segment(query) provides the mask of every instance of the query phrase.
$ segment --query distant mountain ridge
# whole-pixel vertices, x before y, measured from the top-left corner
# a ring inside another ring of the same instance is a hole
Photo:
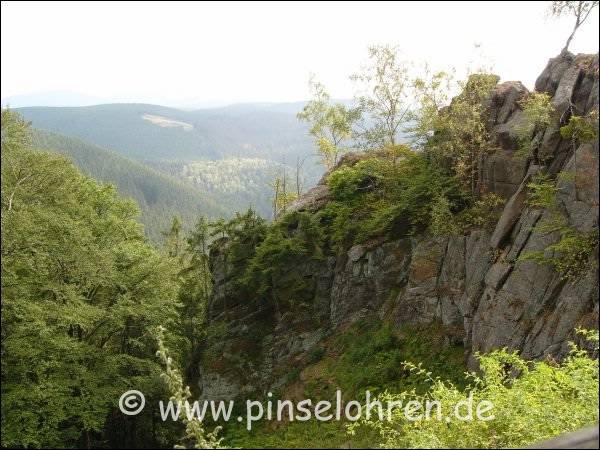
[[[275,160],[281,162],[294,160],[296,156],[304,156],[313,153],[313,144],[308,134],[308,126],[298,121],[295,115],[301,104],[293,104],[286,106],[269,106],[255,107],[247,105],[189,111],[149,104],[107,104],[81,107],[36,107],[16,108],[20,113],[36,127],[80,138],[100,146],[114,149],[123,155],[137,160],[188,161],[234,157],[255,157]],[[159,117],[192,125],[192,130],[161,126],[144,119],[147,115]]]
[[[13,108],[39,106],[51,106],[55,107],[78,106],[88,106],[106,102],[100,97],[93,96],[73,91],[59,90],[53,91],[14,95],[2,98],[1,103],[3,107],[9,107]]]
[[[302,162],[303,189],[309,189],[324,173],[306,124],[298,121],[296,114],[304,106],[304,102],[290,103],[260,103],[229,105],[224,107],[189,111],[157,105],[139,103],[127,104],[108,104],[80,107],[36,107],[16,108],[33,127],[84,141],[87,154],[91,152],[89,144],[117,152],[108,159],[114,160],[116,155],[127,158],[129,163],[136,162],[162,173],[172,181],[177,180],[188,189],[193,188],[223,204],[221,213],[230,214],[251,206],[268,219],[272,214],[272,187],[275,177],[281,176],[285,167],[289,176],[298,163]],[[55,151],[64,152],[74,147],[72,142],[54,139]],[[144,196],[138,194],[133,196],[139,199]],[[131,164],[124,164],[132,169]]]
[[[159,101],[155,98],[151,101],[142,101],[139,97],[136,99],[129,96],[113,96],[105,97],[90,95],[75,91],[65,90],[56,90],[13,95],[2,97],[1,102],[3,107],[9,106],[13,108],[46,106],[51,107],[68,107],[89,106],[116,103],[156,103],[178,108],[191,110],[195,109],[219,107],[225,106],[231,103],[220,101],[207,101],[188,99],[163,99]]]

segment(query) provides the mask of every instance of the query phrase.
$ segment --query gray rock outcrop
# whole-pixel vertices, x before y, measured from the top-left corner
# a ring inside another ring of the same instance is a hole
[[[199,360],[199,385],[205,397],[217,398],[234,397],[253,390],[265,390],[284,384],[290,367],[301,363],[302,357],[328,336],[361,317],[377,315],[398,327],[439,322],[453,331],[452,339],[464,346],[470,368],[476,369],[475,353],[504,347],[519,350],[525,358],[565,357],[576,327],[598,328],[598,254],[592,255],[586,272],[574,283],[565,281],[549,266],[518,259],[524,252],[542,250],[557,240],[557,235],[535,233],[532,228],[549,213],[528,207],[525,201],[528,181],[541,167],[515,155],[517,144],[514,130],[521,119],[520,101],[530,93],[517,81],[497,85],[490,107],[490,131],[498,150],[485,159],[483,179],[487,189],[508,199],[503,212],[494,230],[475,230],[464,236],[441,238],[416,237],[353,247],[335,257],[299,262],[277,281],[276,300],[271,304],[257,304],[239,294],[228,282],[228,264],[218,249],[211,255],[215,288],[209,307],[207,328],[218,330],[221,325],[226,331],[203,343]],[[562,139],[559,130],[571,114],[585,114],[598,106],[598,55],[574,55],[566,53],[551,59],[535,84],[535,90],[549,93],[560,115],[559,121],[546,129],[540,142],[538,162],[551,172],[577,171],[575,179],[561,181],[559,199],[570,226],[584,233],[598,227],[598,144],[583,144],[574,149],[571,142]],[[318,209],[329,200],[326,185],[321,183],[293,205],[292,209]],[[290,304],[285,302],[286,277],[303,282],[303,301]]]

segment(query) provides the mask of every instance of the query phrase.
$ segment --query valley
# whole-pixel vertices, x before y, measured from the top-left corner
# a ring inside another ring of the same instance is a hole
[[[1,448],[121,449],[132,448],[598,448],[599,398],[599,191],[599,2],[354,2],[350,3],[252,2],[2,2],[1,215]]]
[[[198,213],[209,218],[228,217],[251,206],[265,218],[272,219],[273,180],[284,173],[295,177],[297,161],[302,161],[301,186],[304,190],[316,183],[323,173],[305,128],[295,117],[303,104],[247,104],[207,110],[187,111],[153,105],[114,104],[85,107],[30,107],[16,109],[36,128],[34,142],[41,148],[69,155],[82,171],[101,181],[115,183],[121,194],[135,199],[140,205],[147,234],[154,242],[161,242],[161,235],[174,215],[180,216],[186,229],[190,228]]]

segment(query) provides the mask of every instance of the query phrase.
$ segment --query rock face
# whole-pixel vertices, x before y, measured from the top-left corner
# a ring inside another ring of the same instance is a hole
[[[301,365],[306,355],[326,337],[362,317],[374,314],[398,327],[439,322],[447,328],[449,341],[464,346],[470,368],[476,369],[475,353],[505,347],[519,350],[525,358],[564,357],[576,327],[598,328],[598,255],[593,255],[587,273],[574,283],[565,281],[549,266],[517,259],[524,252],[543,249],[557,240],[557,235],[536,233],[531,230],[549,212],[527,207],[525,200],[528,180],[543,166],[552,172],[577,170],[576,179],[561,181],[559,200],[571,226],[584,233],[598,227],[598,143],[581,145],[575,149],[560,137],[559,128],[573,112],[581,116],[598,107],[598,56],[564,54],[550,61],[536,82],[535,90],[548,92],[561,116],[560,122],[547,127],[541,138],[538,166],[514,155],[517,145],[514,129],[522,118],[519,101],[529,94],[527,89],[517,81],[497,85],[490,107],[490,130],[498,149],[484,161],[483,179],[487,189],[507,198],[507,203],[495,229],[472,231],[469,235],[447,238],[406,238],[396,241],[354,246],[336,257],[300,262],[277,280],[277,298],[285,299],[288,280],[302,280],[304,301],[254,304],[251,299],[241,297],[228,282],[228,264],[218,246],[211,256],[215,288],[209,307],[207,323],[209,337],[199,350],[198,384],[205,398],[231,398],[253,391],[266,391],[285,384],[291,368]],[[317,208],[327,200],[326,186],[322,183],[293,207],[298,209]]]

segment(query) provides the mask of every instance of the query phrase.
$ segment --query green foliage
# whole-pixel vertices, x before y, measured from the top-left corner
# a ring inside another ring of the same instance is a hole
[[[444,375],[448,380],[460,381],[464,370],[464,357],[462,348],[440,343],[444,330],[439,324],[419,328],[415,327],[406,327],[399,331],[390,325],[373,319],[365,319],[357,322],[335,339],[334,344],[337,351],[342,353],[339,359],[331,365],[330,370],[345,395],[353,398],[368,389],[373,393],[388,389],[397,392],[414,388],[420,390],[428,387],[418,378],[414,377],[402,367],[402,362],[407,360],[425,361],[437,375]]]
[[[562,279],[573,282],[579,279],[590,268],[590,257],[597,252],[598,246],[598,231],[594,230],[586,233],[578,232],[571,228],[566,226],[559,229],[560,237],[557,242],[548,246],[542,251],[534,251],[528,252],[522,255],[518,260],[525,261],[530,260],[540,264],[550,265],[560,274]]]
[[[587,143],[597,141],[599,136],[598,119],[598,110],[594,110],[588,116],[577,116],[575,115],[571,116],[567,125],[561,127],[560,132],[563,139],[571,139],[574,144]]]
[[[358,243],[362,243],[372,238],[385,236],[397,238],[425,230],[431,221],[432,206],[442,195],[462,206],[465,200],[458,183],[443,171],[432,164],[423,156],[404,148],[401,157],[385,155],[363,159],[351,167],[342,167],[331,173],[328,180],[333,200],[319,214],[334,247],[343,247]]]
[[[388,390],[396,392],[414,388],[420,390],[429,388],[420,378],[414,377],[402,367],[402,361],[407,360],[425,361],[432,368],[433,372],[457,383],[461,383],[465,365],[464,352],[461,346],[454,346],[445,341],[448,330],[439,324],[417,327],[404,327],[400,329],[373,317],[359,320],[341,332],[334,335],[330,341],[316,350],[318,358],[310,353],[308,371],[311,375],[303,375],[304,393],[305,398],[320,399],[332,399],[336,389],[340,389],[345,399],[361,398],[367,389],[372,393]]]
[[[322,231],[314,215],[296,212],[287,214],[271,225],[267,225],[264,220],[256,216],[251,209],[244,215],[237,214],[235,218],[228,222],[222,221],[212,224],[213,234],[222,234],[222,239],[213,242],[212,249],[223,253],[230,264],[229,276],[241,295],[246,296],[248,300],[256,300],[262,298],[273,299],[274,281],[293,272],[292,268],[297,261],[321,257],[323,241]],[[285,283],[287,302],[293,303],[303,298],[304,282],[298,277],[287,278]]]
[[[536,134],[541,132],[554,120],[555,110],[551,102],[551,96],[546,93],[540,93],[534,92],[520,102],[523,112],[523,120],[515,129],[520,145],[519,156],[530,157],[535,156],[540,140],[534,138]]]
[[[459,234],[461,230],[451,210],[452,203],[444,196],[439,196],[433,203],[431,207],[431,218],[430,231],[435,236],[450,236]]]
[[[447,98],[448,74],[434,74],[429,81],[419,80],[416,85],[419,107],[414,118],[416,125],[409,129],[416,141],[421,143],[429,156],[439,167],[450,167],[474,198],[479,193],[480,183],[479,176],[482,156],[494,150],[490,143],[489,135],[486,125],[486,104],[498,80],[496,75],[482,73],[472,74],[465,83],[460,83],[461,93],[452,99],[449,105],[439,108]]]
[[[398,48],[387,45],[379,45],[368,48],[369,64],[359,73],[352,75],[351,79],[357,83],[359,90],[355,99],[363,122],[355,134],[359,147],[365,150],[379,149],[389,145],[395,145],[399,134],[410,118],[410,90],[412,82],[410,74],[410,65],[400,60]]]
[[[249,284],[244,276],[249,262],[256,253],[258,245],[266,239],[268,227],[265,220],[255,214],[255,210],[249,209],[244,214],[236,213],[235,217],[229,221],[221,219],[210,224],[210,235],[214,237],[220,236],[220,238],[213,241],[210,246],[210,252],[223,252],[230,267],[230,273],[228,274],[233,281],[241,296],[254,297],[249,289]]]
[[[535,226],[534,231],[542,234],[558,233],[558,241],[548,246],[543,250],[525,252],[519,257],[519,261],[534,261],[539,264],[551,265],[560,275],[562,279],[572,282],[576,281],[588,270],[591,256],[598,250],[598,229],[587,232],[581,232],[568,225],[567,219],[561,210],[557,194],[559,190],[555,181],[545,174],[538,174],[528,185],[529,190],[527,202],[530,207],[547,209],[548,216]]]
[[[421,365],[405,364],[405,368],[429,383],[431,387],[426,393],[422,394],[415,390],[394,394],[387,392],[379,396],[382,401],[391,400],[402,401],[405,406],[409,400],[416,400],[424,404],[428,400],[438,400],[442,406],[442,416],[451,417],[454,406],[472,394],[474,406],[484,400],[491,402],[494,408],[485,416],[493,414],[494,418],[488,421],[472,420],[436,420],[436,407],[430,420],[408,421],[404,415],[404,408],[394,410],[391,421],[365,420],[349,428],[352,433],[361,425],[376,430],[382,439],[381,447],[389,448],[521,448],[568,431],[574,431],[598,421],[598,359],[589,357],[585,351],[574,348],[569,357],[562,364],[546,361],[532,363],[522,360],[517,354],[498,349],[487,355],[478,355],[482,375],[469,375],[470,386],[463,389],[424,370]]]
[[[15,152],[31,144],[31,136],[28,122],[20,115],[15,113],[7,108],[3,108],[1,111],[1,117],[2,127],[0,139],[1,139],[1,147],[3,152]]]
[[[433,72],[426,66],[423,74],[413,80],[413,89],[415,98],[418,106],[412,111],[410,117],[412,123],[406,130],[412,138],[412,142],[417,146],[424,146],[432,137],[437,126],[438,118],[441,109],[448,106],[450,100],[451,92],[457,87],[453,72],[441,71]]]
[[[180,218],[178,216],[174,216],[172,219],[170,228],[162,233],[164,237],[164,243],[163,245],[166,252],[170,257],[176,257],[180,256],[183,250],[183,245],[182,226]]]
[[[400,330],[375,318],[371,317],[358,321],[309,354],[309,365],[300,378],[297,365],[289,369],[294,376],[291,380],[303,386],[302,398],[311,398],[314,404],[319,400],[334,401],[335,390],[341,389],[344,401],[364,398],[366,388],[372,393],[388,390],[396,392],[414,388],[420,392],[428,389],[429,384],[406,370],[401,363],[405,359],[423,361],[438,375],[442,375],[459,383],[463,379],[464,365],[464,352],[462,347],[449,345],[443,342],[446,330],[438,324],[419,328],[407,327]],[[258,423],[250,433],[232,423],[225,428],[224,440],[233,447],[264,448],[374,448],[379,440],[378,432],[364,427],[360,428],[351,437],[347,433],[347,422],[341,421],[320,422],[312,420],[307,422],[278,423],[275,429],[272,423]]]
[[[496,150],[490,142],[486,113],[491,95],[500,77],[486,73],[472,73],[465,82],[455,82],[452,73],[443,71],[430,73],[427,67],[424,76],[411,76],[411,64],[400,60],[397,48],[383,45],[369,47],[369,62],[362,71],[350,77],[360,86],[354,101],[358,106],[354,109],[348,109],[341,105],[338,114],[329,104],[329,97],[320,83],[312,83],[316,97],[299,116],[302,120],[309,120],[315,125],[311,131],[316,138],[322,154],[329,155],[327,167],[331,168],[337,160],[339,143],[343,140],[354,140],[353,146],[362,150],[378,152],[389,147],[394,148],[400,134],[406,130],[412,135],[413,141],[425,150],[427,157],[436,167],[452,171],[474,198],[478,197],[482,188],[480,177],[484,155]],[[461,93],[450,100],[450,96],[456,86]],[[327,124],[326,130],[332,131],[331,137],[325,136],[323,124]],[[394,216],[395,212],[387,210],[387,217]]]
[[[322,359],[326,352],[325,348],[321,347],[317,347],[314,349],[310,351],[308,355],[308,363],[310,364],[314,364],[318,362]]]
[[[309,258],[320,258],[322,254],[322,232],[314,216],[307,213],[294,212],[285,216],[269,228],[263,241],[257,246],[255,254],[249,259],[247,267],[242,280],[249,289],[263,296],[270,292],[274,286],[274,282],[289,273],[297,261],[305,261]],[[302,292],[305,287],[304,282],[298,278],[293,281],[287,279],[287,301],[293,303],[303,298]]]
[[[183,378],[179,370],[174,367],[174,362],[166,345],[164,339],[165,327],[159,326],[155,332],[158,348],[156,355],[160,360],[164,368],[161,377],[168,388],[170,394],[170,399],[175,405],[181,404],[183,409],[185,402],[192,402],[191,398],[192,396],[189,386],[185,386]],[[174,448],[194,448],[209,449],[226,448],[221,445],[222,439],[216,438],[221,428],[217,427],[213,432],[208,433],[205,431],[201,421],[194,418],[190,420],[186,414],[181,414],[180,419],[185,426],[185,433],[181,440],[184,442],[184,445],[179,445]]]
[[[344,166],[332,172],[329,176],[327,181],[333,198],[338,201],[350,201],[362,193],[370,192],[382,187],[381,184],[385,175],[385,163],[377,158],[362,159],[352,167]]]
[[[473,228],[493,229],[500,217],[505,200],[495,193],[486,193],[473,201],[468,208],[467,208],[458,215],[457,219],[462,228],[463,233]]]
[[[331,103],[331,99],[323,84],[311,78],[309,84],[313,97],[297,115],[299,120],[308,122],[311,126],[310,133],[315,139],[323,164],[329,169],[335,166],[341,153],[348,149],[348,143],[352,137],[352,126],[360,117],[360,110],[349,108],[341,103]]]
[[[353,325],[352,329],[338,337],[336,343],[343,353],[336,365],[339,372],[339,381],[344,392],[348,395],[359,392],[363,389],[376,389],[397,381],[401,378],[402,372],[401,364],[403,357],[399,339],[394,332],[391,327],[372,321],[363,321]]]
[[[349,448],[372,448],[377,437],[376,433],[358,433],[351,437],[347,435],[345,423],[336,421],[322,422],[313,420],[305,422],[295,422],[287,423],[275,428],[265,424],[261,426],[257,423],[249,433],[244,426],[233,424],[229,427],[225,436],[225,441],[234,448],[259,448],[271,449],[294,448],[330,449]]]
[[[37,148],[65,155],[69,157],[82,173],[100,182],[113,184],[121,196],[134,199],[140,207],[141,213],[140,219],[145,227],[145,233],[154,243],[159,244],[164,240],[160,232],[168,227],[171,217],[175,215],[180,216],[184,230],[191,228],[198,215],[205,215],[212,218],[227,215],[228,211],[217,200],[217,195],[205,189],[197,189],[178,180],[173,176],[164,174],[136,161],[124,157],[113,151],[77,139],[42,130],[31,129],[32,143]]]
[[[179,314],[180,328],[183,332],[183,336],[186,340],[189,350],[186,354],[192,354],[196,348],[202,336],[202,330],[200,325],[204,322],[206,308],[212,287],[211,275],[209,265],[208,249],[209,245],[209,223],[204,217],[200,217],[192,231],[188,235],[183,253],[180,257],[179,265],[181,269],[178,275],[179,295]]]
[[[534,208],[538,208],[547,209],[555,213],[559,208],[557,195],[558,191],[558,187],[556,185],[556,181],[546,174],[542,172],[534,176],[531,182],[527,184],[528,190],[527,205]]]
[[[65,157],[33,150],[28,146],[28,130],[25,123],[12,111],[4,110],[2,114],[2,216],[2,446],[45,447],[74,447],[99,445],[112,437],[108,430],[130,430],[120,445],[166,445],[151,430],[151,414],[141,414],[130,422],[113,413],[120,394],[133,386],[144,392],[149,400],[159,397],[165,389],[158,384],[158,366],[153,360],[154,343],[149,331],[160,324],[173,328],[176,322],[177,312],[175,275],[177,268],[145,242],[140,225],[135,220],[137,209],[133,202],[120,199],[112,187],[99,184],[81,175]]]

